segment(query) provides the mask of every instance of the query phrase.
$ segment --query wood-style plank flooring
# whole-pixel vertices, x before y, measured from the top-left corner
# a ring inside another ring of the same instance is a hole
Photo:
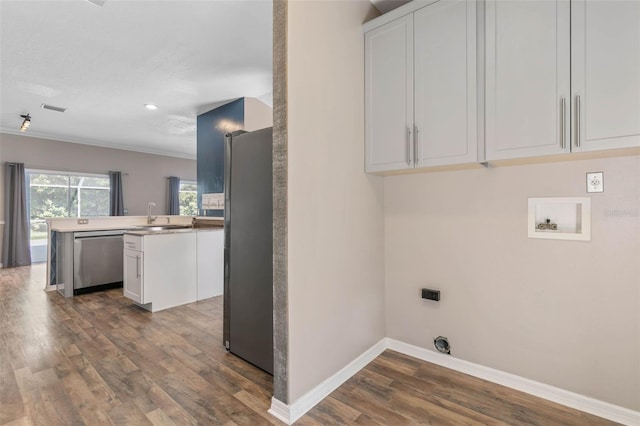
[[[227,352],[222,347],[222,301],[219,297],[152,314],[135,306],[117,289],[65,299],[56,293],[43,292],[45,269],[43,264],[30,267],[0,269],[0,425],[174,425],[256,425],[281,423],[267,413],[272,393],[272,377]],[[419,424],[448,425],[608,425],[613,423],[528,395],[387,350],[298,421],[297,425],[396,425]]]
[[[295,425],[341,424],[382,425],[399,425],[420,424],[443,425],[614,425],[615,423],[535,397],[528,394],[498,385],[392,351],[387,350],[310,411]]]
[[[0,269],[0,424],[77,425],[166,425],[283,424],[267,413],[272,395],[272,377],[226,351],[222,345],[222,301],[219,297],[151,314],[122,296],[122,288],[65,299],[56,292],[44,292],[45,265],[35,265],[31,267]]]

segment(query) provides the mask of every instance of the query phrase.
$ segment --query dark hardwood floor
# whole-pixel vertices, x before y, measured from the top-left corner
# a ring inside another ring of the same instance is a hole
[[[234,425],[282,424],[267,413],[272,392],[272,377],[225,351],[222,345],[222,301],[220,297],[151,314],[134,305],[117,289],[65,299],[56,293],[43,291],[45,270],[44,265],[0,270],[0,425],[145,425]],[[340,425],[344,424],[385,425],[425,424],[442,425],[482,424],[497,425],[605,425],[613,423],[528,395],[387,350],[298,421],[297,425]]]

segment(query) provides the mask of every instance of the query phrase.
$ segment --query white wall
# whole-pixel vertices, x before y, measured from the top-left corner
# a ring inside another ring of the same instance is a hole
[[[432,339],[440,334],[449,337],[453,356],[636,410],[640,407],[640,156],[623,157],[390,177],[385,178],[386,278],[386,332],[389,337],[433,350]],[[590,196],[592,201],[592,240],[588,242],[527,239],[527,197]],[[605,193],[586,194],[585,172],[604,171]],[[418,290],[423,287],[441,289],[443,299],[438,303],[422,300]]]
[[[157,155],[42,139],[18,135],[0,134],[0,163],[4,174],[4,162],[23,162],[26,168],[79,172],[104,173],[111,171],[120,171],[127,174],[123,177],[124,203],[129,215],[147,215],[147,204],[150,200],[156,203],[155,213],[162,214],[167,212],[167,176],[177,176],[185,180],[196,181],[196,161]],[[4,198],[4,186],[0,183],[0,221],[4,220],[4,209],[2,205]],[[2,241],[0,236],[0,251]]]
[[[381,178],[364,174],[364,124],[363,37],[361,25],[373,8],[368,0],[352,1],[328,1],[288,2],[288,157],[289,185],[288,189],[289,377],[289,403],[293,403],[302,395],[345,366],[384,336],[384,279],[383,182]]]

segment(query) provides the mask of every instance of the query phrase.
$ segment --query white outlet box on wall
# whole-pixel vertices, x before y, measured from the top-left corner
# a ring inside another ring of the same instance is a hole
[[[590,221],[591,216],[590,207],[590,197],[564,197],[560,198],[528,198],[528,238],[555,239],[590,241],[590,230],[591,226]]]
[[[224,193],[209,193],[205,194],[202,194],[202,208],[206,210],[223,210],[225,206],[225,202]]]

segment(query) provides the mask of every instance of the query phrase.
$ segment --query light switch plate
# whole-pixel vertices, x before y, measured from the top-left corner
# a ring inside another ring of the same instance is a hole
[[[600,192],[604,192],[603,172],[591,172],[587,174],[587,192],[589,193]]]

